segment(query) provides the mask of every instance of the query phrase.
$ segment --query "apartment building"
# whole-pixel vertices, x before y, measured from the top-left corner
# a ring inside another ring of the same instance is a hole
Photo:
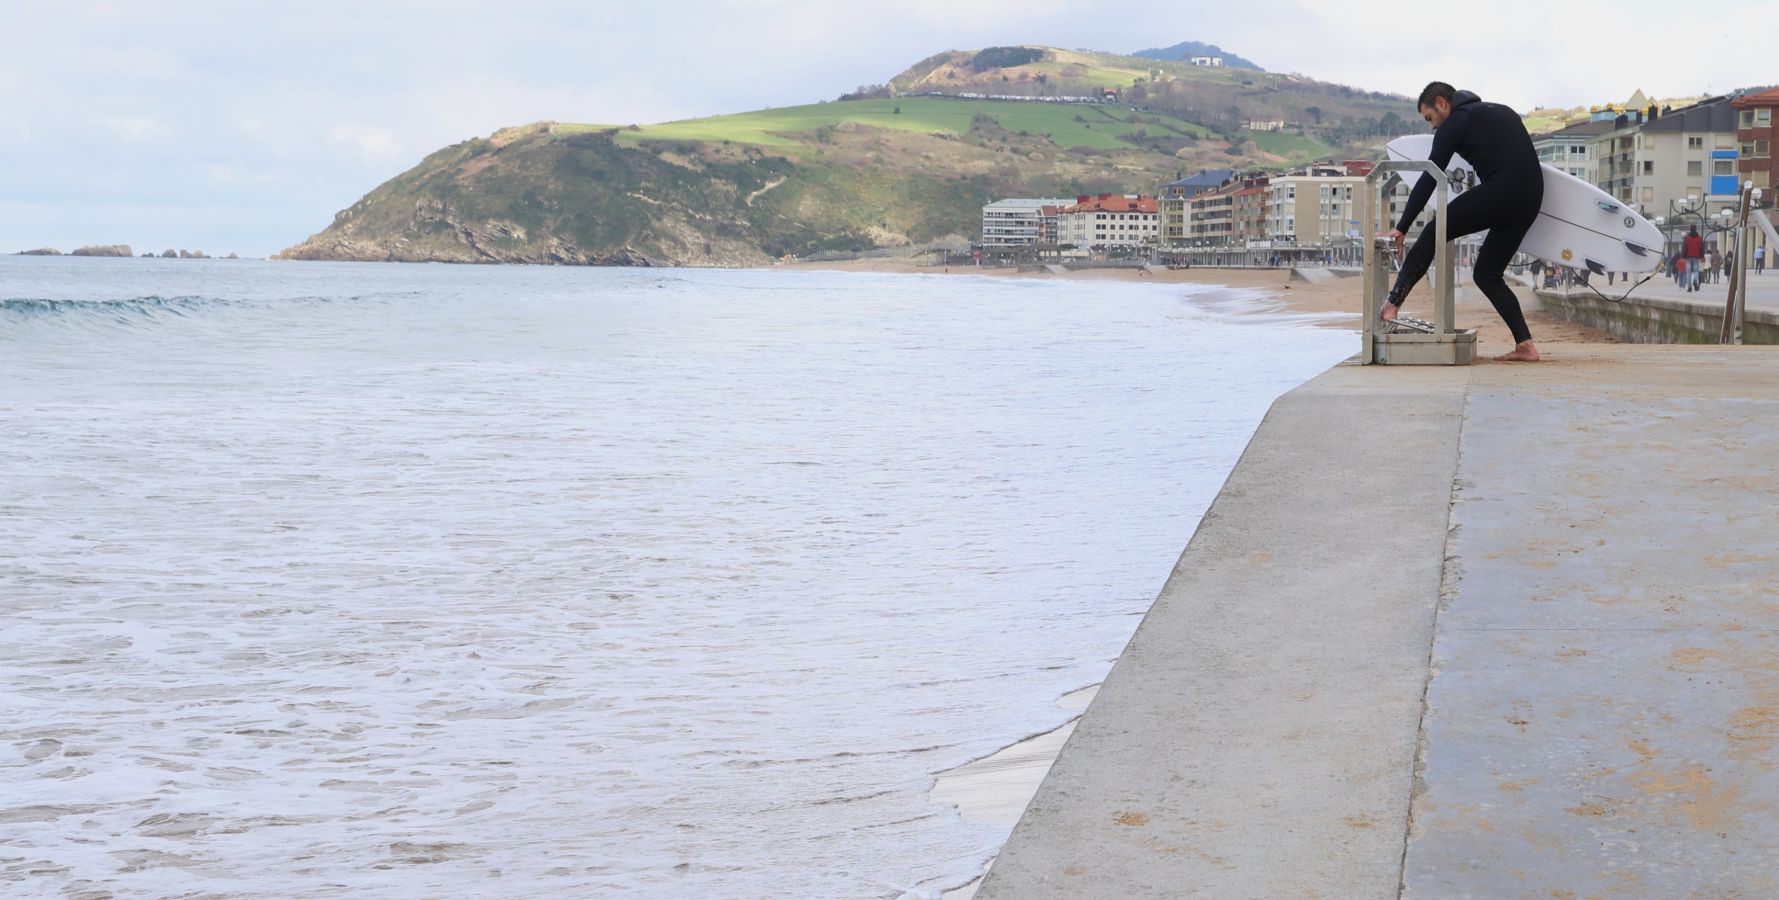
[[[1594,183],[1594,152],[1596,141],[1600,136],[1617,128],[1616,118],[1590,121],[1532,137],[1541,162],[1590,183]]]
[[[1038,245],[1041,241],[1041,230],[1044,207],[1049,206],[1059,210],[1075,202],[1065,198],[1045,198],[1041,199],[1009,199],[992,202],[982,208],[982,242],[985,248],[1007,248]]]
[[[1231,179],[1216,189],[1199,194],[1188,202],[1186,210],[1186,239],[1189,244],[1201,246],[1239,246],[1263,238],[1265,231],[1265,192],[1269,179],[1260,175]]]
[[[1048,204],[1041,207],[1039,214],[1038,244],[1042,246],[1053,247],[1060,244],[1060,214],[1067,206],[1060,204]]]
[[[1271,179],[1265,190],[1264,239],[1273,242],[1290,242],[1300,246],[1329,246],[1337,240],[1357,234],[1363,212],[1365,178],[1348,174],[1345,167],[1313,167],[1305,171]]]
[[[1106,194],[1096,196],[1078,196],[1075,203],[1060,211],[1058,227],[1060,242],[1090,249],[1130,249],[1154,245],[1160,241],[1160,217],[1156,198],[1151,196]]]
[[[1163,185],[1157,196],[1158,207],[1161,218],[1161,242],[1163,246],[1182,246],[1188,238],[1187,223],[1187,207],[1191,199],[1218,187],[1236,175],[1236,169],[1206,169],[1196,175]]]
[[[1620,115],[1610,121],[1612,127],[1604,130],[1593,139],[1592,148],[1594,183],[1621,202],[1628,204],[1635,203],[1638,172],[1640,168],[1639,149],[1643,124],[1643,112]]]
[[[1738,191],[1736,132],[1736,113],[1730,97],[1717,97],[1680,109],[1663,112],[1646,122],[1642,128],[1636,190],[1630,199],[1650,215],[1664,214],[1670,201],[1704,197],[1710,205],[1733,204]]]
[[[1737,113],[1738,175],[1742,181],[1751,181],[1769,195],[1779,184],[1779,157],[1774,154],[1774,120],[1779,117],[1779,88],[1737,98],[1732,104]],[[1770,203],[1770,198],[1763,196],[1763,203]]]

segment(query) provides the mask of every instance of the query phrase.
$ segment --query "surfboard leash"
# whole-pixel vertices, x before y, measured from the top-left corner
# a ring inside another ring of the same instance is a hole
[[[1608,302],[1621,303],[1630,297],[1631,293],[1648,281],[1655,277],[1653,272],[1625,290],[1623,295],[1617,298],[1613,298],[1604,293],[1599,291],[1590,281],[1586,282],[1587,286],[1597,295]]]

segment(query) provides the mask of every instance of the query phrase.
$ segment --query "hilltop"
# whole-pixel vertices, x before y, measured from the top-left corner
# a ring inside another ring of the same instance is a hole
[[[1131,56],[1162,60],[1179,60],[1194,57],[1221,57],[1225,66],[1263,71],[1262,67],[1240,56],[1228,52],[1215,45],[1194,41],[1188,41],[1164,48],[1153,48],[1134,52]]]
[[[783,255],[959,241],[977,230],[981,205],[997,197],[1155,190],[1160,183],[1201,168],[1274,168],[1363,153],[1390,136],[1416,129],[1406,97],[1365,92],[1298,76],[1043,47],[1003,47],[938,54],[847,100],[649,125],[535,123],[443,148],[339,213],[326,229],[280,255],[286,258],[633,265],[755,265]]]

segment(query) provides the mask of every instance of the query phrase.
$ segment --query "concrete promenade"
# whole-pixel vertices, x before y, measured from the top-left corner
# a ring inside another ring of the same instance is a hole
[[[1779,390],[1779,353],[1762,348],[1566,345],[1540,365],[1428,369],[1340,366],[1278,400],[977,892],[979,898],[1779,897]]]

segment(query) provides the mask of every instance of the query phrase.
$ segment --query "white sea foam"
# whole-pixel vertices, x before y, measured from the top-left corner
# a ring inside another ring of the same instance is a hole
[[[1006,824],[968,821],[927,796],[935,775],[1068,719],[1055,699],[1104,676],[1272,397],[1346,355],[1350,338],[1335,331],[1231,325],[1182,302],[1183,288],[827,274],[36,259],[0,261],[0,612],[0,891],[12,897],[109,890],[128,895],[926,897],[970,880],[1006,837]]]

